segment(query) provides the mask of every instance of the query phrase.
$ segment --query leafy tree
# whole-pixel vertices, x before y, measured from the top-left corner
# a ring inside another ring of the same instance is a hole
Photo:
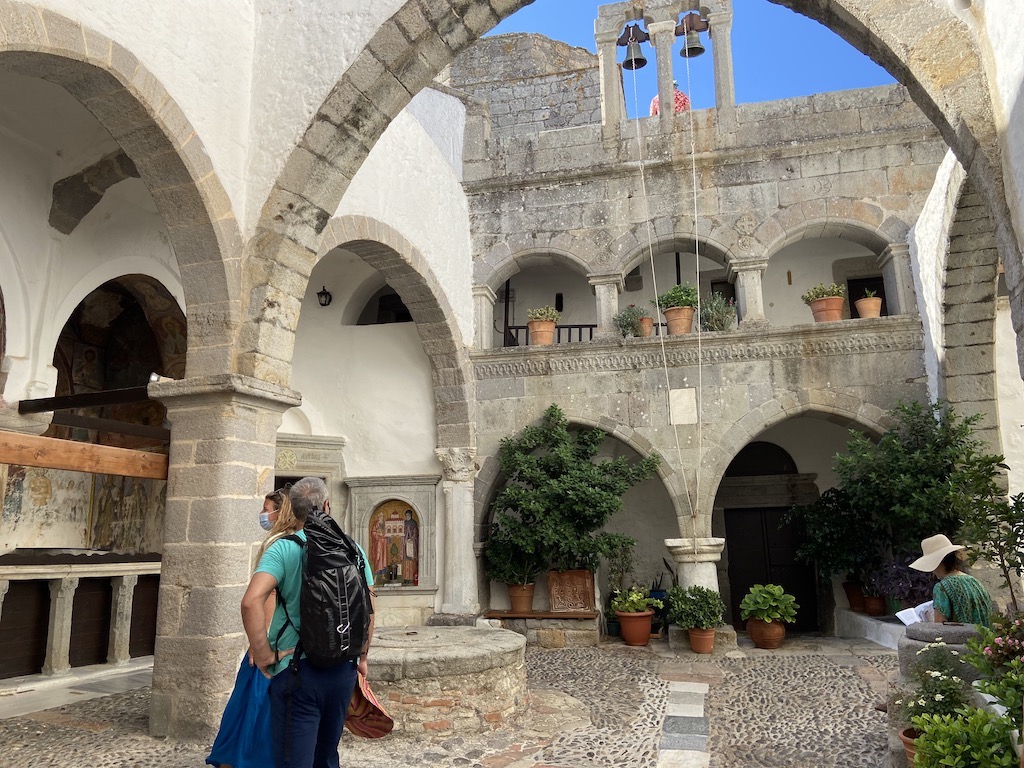
[[[560,570],[577,568],[596,569],[599,558],[621,544],[620,537],[601,530],[622,505],[622,496],[633,485],[653,475],[661,459],[655,454],[634,463],[625,457],[595,461],[605,436],[602,430],[594,428],[569,429],[568,422],[558,405],[552,405],[545,411],[541,424],[528,426],[517,435],[501,440],[499,463],[508,482],[493,501],[494,521],[491,534],[501,540],[520,542],[524,548],[545,553],[548,564]]]
[[[1010,600],[1015,614],[1020,611],[1014,587],[1015,580],[1019,580],[1024,572],[1024,494],[1017,494],[1008,501],[1004,498],[995,498],[984,500],[969,509],[963,522],[962,537],[971,543],[970,555],[972,563],[981,557],[992,563],[1001,571],[1010,595]]]

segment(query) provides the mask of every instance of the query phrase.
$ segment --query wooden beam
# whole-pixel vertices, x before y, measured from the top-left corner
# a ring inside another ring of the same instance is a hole
[[[18,405],[19,414],[29,414],[77,408],[94,407],[145,401],[149,399],[146,386],[133,387],[92,392],[48,398],[39,398],[20,401]]]
[[[156,439],[168,442],[170,437],[170,431],[163,427],[130,423],[97,417],[93,417],[61,412],[54,412],[51,423],[56,425],[77,428],[83,428],[103,432]]]
[[[0,431],[0,463],[102,474],[157,479],[167,479],[168,459],[166,455],[122,448],[84,443],[10,432]]]

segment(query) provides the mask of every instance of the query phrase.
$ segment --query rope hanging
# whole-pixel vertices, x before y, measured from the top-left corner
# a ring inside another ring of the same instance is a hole
[[[680,468],[690,513],[693,550],[693,554],[697,555],[697,520],[699,509],[702,458],[702,369],[703,365],[702,343],[700,279],[701,273],[701,251],[698,233],[698,196],[693,110],[688,110],[691,165],[691,184],[693,207],[695,268],[698,298],[695,310],[697,345],[697,395],[696,399],[697,453],[698,459],[695,474],[696,503],[683,464],[678,428],[672,425],[677,461]],[[634,122],[638,153],[641,189],[647,234],[647,247],[655,299],[659,294],[654,253],[653,232],[647,188],[644,149],[640,128],[638,93],[636,69],[633,69],[633,95],[636,118]],[[670,392],[670,382],[664,334],[659,334],[662,366],[668,410],[671,411]],[[688,57],[684,57],[686,64],[687,93],[692,94],[691,71]],[[670,108],[674,109],[674,101]]]

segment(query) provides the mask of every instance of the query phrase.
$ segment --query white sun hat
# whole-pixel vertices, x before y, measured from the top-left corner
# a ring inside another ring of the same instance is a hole
[[[909,568],[925,572],[933,572],[946,555],[956,551],[966,549],[961,545],[953,545],[945,535],[939,534],[922,540],[922,556],[910,564]]]

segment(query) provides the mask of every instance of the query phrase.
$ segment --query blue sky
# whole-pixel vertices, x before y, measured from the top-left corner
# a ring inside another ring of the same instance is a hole
[[[739,103],[766,101],[827,91],[882,85],[895,82],[890,75],[825,27],[812,20],[764,0],[735,0],[732,39],[736,96]],[[593,0],[537,0],[513,15],[492,30],[491,35],[512,32],[536,32],[595,52],[593,25],[600,3]],[[689,61],[689,74],[686,60],[674,52],[675,75],[681,89],[688,92],[695,107],[702,108],[714,105],[714,90],[711,45],[706,33],[701,36],[708,53]],[[645,43],[644,52],[649,64],[636,72],[636,101],[643,115],[656,90],[653,48]],[[624,84],[628,111],[634,115],[634,93],[633,72],[625,71]]]

